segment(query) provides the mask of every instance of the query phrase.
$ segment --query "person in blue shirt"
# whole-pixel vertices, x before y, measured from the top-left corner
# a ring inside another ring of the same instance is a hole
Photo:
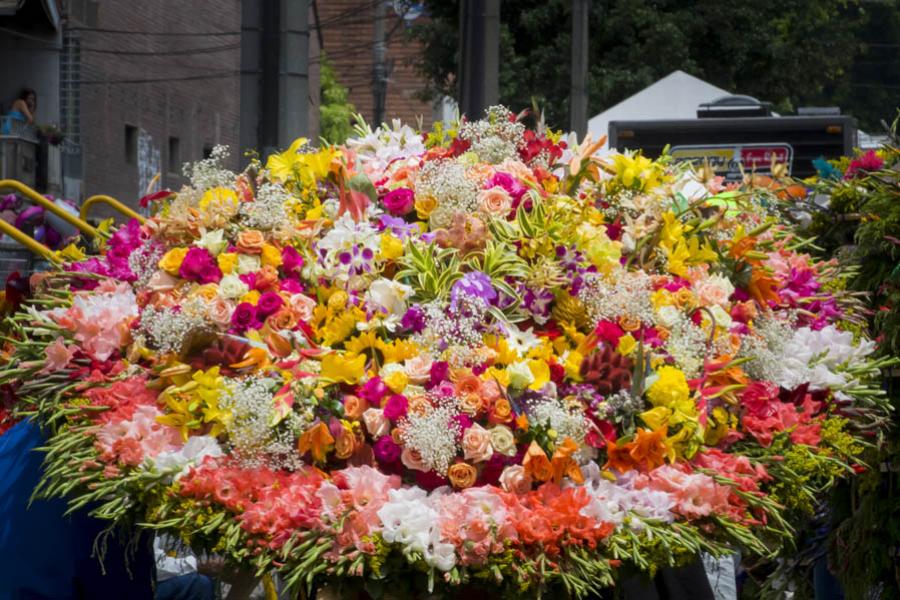
[[[22,89],[17,98],[13,101],[10,112],[4,116],[1,134],[7,135],[12,132],[12,121],[19,121],[30,125],[34,125],[37,106],[37,93],[32,89],[27,87]]]
[[[32,493],[41,478],[43,454],[35,450],[45,443],[45,438],[39,426],[25,419],[0,436],[0,600],[74,600],[103,599],[153,600],[155,574],[151,535],[144,535],[135,552],[127,551],[124,544],[114,536],[110,537],[102,565],[93,553],[94,541],[109,523],[89,516],[83,510],[64,517],[67,506],[64,499],[35,500],[29,504]]]

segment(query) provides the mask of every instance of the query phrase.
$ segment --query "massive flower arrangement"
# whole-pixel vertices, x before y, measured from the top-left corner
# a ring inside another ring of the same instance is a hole
[[[278,570],[290,584],[393,585],[444,590],[470,583],[530,594],[558,587],[581,598],[612,584],[623,567],[651,570],[706,552],[746,551],[773,556],[791,536],[791,517],[811,508],[819,491],[858,468],[863,446],[877,440],[886,417],[874,350],[856,323],[861,315],[835,264],[813,260],[779,217],[777,192],[722,188],[720,181],[637,155],[594,156],[600,146],[525,127],[505,109],[493,108],[485,118],[420,134],[401,124],[362,130],[343,147],[311,148],[304,140],[237,175],[221,167],[224,148],[188,170],[191,186],[150,197],[155,217],[116,230],[103,255],[36,277],[33,301],[10,320],[2,382],[50,431],[43,495],[64,495],[106,519],[174,532],[184,541],[260,572]]]

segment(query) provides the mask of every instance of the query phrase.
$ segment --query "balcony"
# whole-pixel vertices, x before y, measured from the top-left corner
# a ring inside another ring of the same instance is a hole
[[[39,153],[41,148],[41,143],[36,128],[19,120],[3,116],[0,119],[0,179],[14,179],[22,182],[30,187],[37,187]]]

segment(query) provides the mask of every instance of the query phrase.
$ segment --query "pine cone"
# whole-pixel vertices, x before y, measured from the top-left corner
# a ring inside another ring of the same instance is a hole
[[[597,351],[585,357],[580,366],[580,374],[584,382],[595,386],[598,391],[605,396],[609,395],[630,387],[632,365],[631,361],[611,348],[605,346]]]

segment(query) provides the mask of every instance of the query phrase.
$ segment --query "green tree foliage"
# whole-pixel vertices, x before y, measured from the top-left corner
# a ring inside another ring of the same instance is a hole
[[[327,59],[323,54],[320,64],[320,90],[321,95],[320,114],[320,136],[331,144],[341,144],[352,134],[353,116],[356,112],[354,105],[348,99],[348,90],[338,82],[334,69]]]
[[[755,0],[751,2],[723,2],[719,0],[593,0],[590,17],[590,114],[599,113],[678,68],[733,92],[752,95],[772,103],[783,112],[806,104],[841,104],[845,110],[862,118],[861,125],[874,128],[880,118],[891,117],[897,102],[884,94],[896,93],[898,84],[899,0]],[[567,125],[570,66],[571,0],[506,0],[502,1],[500,101],[514,108],[531,107],[533,99],[546,109],[549,122],[555,126]],[[421,68],[430,81],[429,95],[456,94],[455,76],[459,47],[459,0],[426,0],[430,16],[413,27],[410,34],[425,43]],[[891,85],[872,95],[865,91],[881,84]]]

